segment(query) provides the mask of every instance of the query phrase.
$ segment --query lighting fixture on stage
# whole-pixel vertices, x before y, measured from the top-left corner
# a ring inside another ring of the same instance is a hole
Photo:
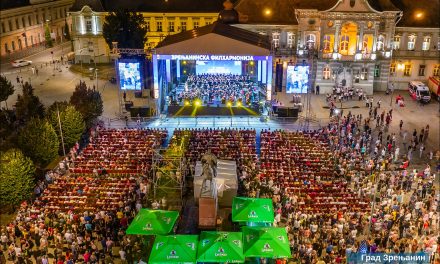
[[[240,101],[238,101],[237,104],[238,107],[241,107],[242,106],[242,102]]]
[[[195,106],[200,106],[201,105],[201,101],[199,100],[195,100],[194,102]]]
[[[232,107],[232,103],[229,101],[228,100],[227,105],[228,107]]]
[[[190,104],[190,102],[186,100],[185,99],[184,104],[185,106],[189,106]]]

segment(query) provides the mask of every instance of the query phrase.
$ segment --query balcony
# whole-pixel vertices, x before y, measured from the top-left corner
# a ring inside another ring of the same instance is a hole
[[[296,55],[297,53],[295,48],[273,48],[272,53],[275,57],[292,56]]]
[[[322,59],[327,60],[342,61],[346,61],[365,60],[374,60],[375,58],[375,54],[369,53],[364,53],[360,54],[360,57],[355,55],[344,55],[337,53],[339,54],[334,55],[334,53],[319,53],[319,58]]]
[[[394,50],[393,53],[393,57],[422,58],[439,58],[440,54],[440,51],[438,50],[430,50],[426,51],[420,50]]]

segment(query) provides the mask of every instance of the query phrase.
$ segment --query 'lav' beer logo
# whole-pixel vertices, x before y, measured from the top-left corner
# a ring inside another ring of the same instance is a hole
[[[270,245],[269,243],[266,243],[263,248],[262,251],[265,252],[272,252],[273,250]]]
[[[150,223],[146,223],[145,228],[144,226],[143,230],[147,230],[148,231],[152,230],[152,224]]]
[[[252,210],[249,215],[249,218],[257,218],[258,217],[255,211],[253,210]]]
[[[167,256],[167,259],[178,259],[179,257],[178,255],[177,257],[177,252],[175,250],[171,250],[169,256]]]
[[[215,254],[215,256],[217,256],[222,257],[227,256],[227,255],[222,247],[219,247],[219,248]]]

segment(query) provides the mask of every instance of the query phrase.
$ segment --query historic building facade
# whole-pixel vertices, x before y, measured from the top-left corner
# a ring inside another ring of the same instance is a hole
[[[168,6],[165,1],[152,0],[149,6],[130,5],[130,3],[120,3],[110,1],[90,0],[84,1],[80,0],[75,2],[69,12],[72,18],[72,38],[74,42],[75,60],[87,63],[95,61],[98,62],[107,62],[111,60],[111,52],[102,35],[102,30],[106,15],[110,12],[123,8],[139,12],[143,15],[147,24],[147,38],[146,49],[152,49],[168,35],[204,26],[212,23],[217,20],[219,10],[221,10],[223,0],[213,0],[208,6],[205,0],[187,1],[181,1],[172,6]]]
[[[240,16],[239,27],[267,35],[271,40],[276,63],[282,63],[285,71],[288,63],[308,63],[311,67],[310,82],[313,87],[319,85],[322,93],[330,93],[334,85],[344,85],[361,88],[369,94],[374,91],[385,90],[392,87],[396,89],[406,89],[409,81],[414,80],[426,81],[429,76],[439,75],[439,37],[438,4],[425,1],[416,5],[407,0],[400,1],[388,0],[381,1],[371,0],[304,1],[265,1],[240,0],[234,5]],[[401,6],[396,6],[394,2]]]
[[[46,0],[37,0],[23,1],[17,0],[11,5],[2,6],[0,13],[0,44],[1,42],[0,54],[3,58],[13,54],[23,52],[33,47],[45,44],[45,26],[48,25],[53,39],[58,42],[63,41],[64,35],[64,27],[66,22],[70,26],[70,18],[66,15],[74,0],[58,0],[54,1]]]

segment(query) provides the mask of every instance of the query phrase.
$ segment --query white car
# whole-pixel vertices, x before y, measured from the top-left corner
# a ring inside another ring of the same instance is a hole
[[[27,66],[32,64],[32,61],[24,60],[15,60],[17,61],[12,61],[11,63],[13,67],[20,67]]]

